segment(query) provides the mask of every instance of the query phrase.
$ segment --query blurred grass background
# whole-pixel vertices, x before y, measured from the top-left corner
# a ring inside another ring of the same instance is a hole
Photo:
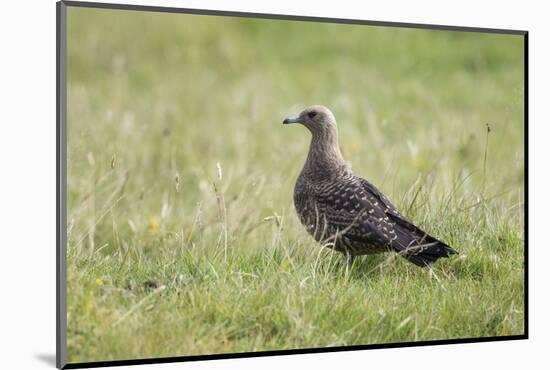
[[[200,354],[521,334],[523,330],[523,236],[524,148],[523,36],[143,12],[68,8],[68,341],[70,362]],[[414,221],[458,250],[461,256],[422,271],[391,255],[369,256],[346,274],[338,256],[316,245],[300,226],[292,205],[293,186],[308,151],[309,133],[300,126],[282,127],[281,120],[311,104],[323,104],[332,109],[338,121],[342,151],[356,173],[372,181]]]

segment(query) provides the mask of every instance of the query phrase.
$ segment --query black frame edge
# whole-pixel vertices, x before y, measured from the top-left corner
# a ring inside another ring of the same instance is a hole
[[[66,242],[66,146],[67,139],[66,130],[67,97],[66,93],[67,69],[67,28],[66,3],[57,1],[56,6],[56,202],[57,206],[56,219],[56,227],[57,231],[56,240],[57,247],[56,252],[56,367],[60,369],[65,367],[67,363],[67,296],[66,292],[67,270],[66,257],[67,253]]]
[[[348,24],[411,28],[471,32],[494,33],[504,34],[521,35],[527,34],[527,30],[500,29],[462,26],[440,25],[423,24],[419,23],[394,22],[341,18],[335,18],[315,16],[309,16],[261,13],[207,9],[184,8],[144,5],[120,4],[96,2],[87,2],[67,0],[62,0],[67,6],[103,9],[123,10],[157,12],[195,14],[200,15],[221,16],[242,17],[263,19],[284,20]]]
[[[524,258],[524,274],[523,278],[524,290],[523,306],[524,312],[524,326],[523,331],[526,338],[529,338],[529,220],[529,133],[529,32],[525,32],[523,39],[523,69],[524,73],[523,78],[523,126],[525,131],[523,134],[523,148],[525,155],[523,167],[524,167],[523,189],[524,215],[524,233],[523,246],[525,255]]]
[[[241,358],[249,358],[275,356],[303,354],[328,353],[335,352],[346,352],[350,351],[413,347],[424,346],[477,343],[502,341],[521,340],[527,339],[527,335],[513,335],[515,336],[473,338],[441,340],[395,343],[390,343],[363,345],[335,347],[326,347],[284,350],[253,352],[212,354],[205,355],[183,356],[143,359],[117,360],[77,363],[69,363],[62,369],[71,369],[122,366],[165,363],[184,362]]]

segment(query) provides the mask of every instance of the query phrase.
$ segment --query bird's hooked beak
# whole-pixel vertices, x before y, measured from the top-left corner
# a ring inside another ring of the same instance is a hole
[[[303,123],[303,122],[300,117],[301,116],[295,116],[293,117],[288,117],[284,119],[283,124],[299,123]]]

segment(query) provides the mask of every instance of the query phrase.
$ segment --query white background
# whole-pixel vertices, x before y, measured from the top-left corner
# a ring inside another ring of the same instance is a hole
[[[2,77],[0,81],[2,96],[0,108],[0,278],[0,368],[53,368],[55,349],[55,32],[55,4],[54,0],[20,1],[11,0],[2,3],[0,58]],[[548,12],[543,1],[419,1],[378,1],[371,3],[347,0],[329,1],[282,0],[256,1],[250,0],[218,1],[210,0],[128,1],[139,4],[286,14],[498,28],[526,29],[530,31],[529,64],[530,77],[529,164],[530,306],[530,340],[522,341],[456,345],[228,360],[141,366],[140,369],[238,369],[314,367],[325,369],[364,368],[450,369],[487,368],[514,369],[525,368],[549,368],[548,351],[550,347],[549,306],[549,279],[550,247],[547,237],[549,177],[548,173],[550,124],[547,107],[550,103],[549,83],[550,47]]]

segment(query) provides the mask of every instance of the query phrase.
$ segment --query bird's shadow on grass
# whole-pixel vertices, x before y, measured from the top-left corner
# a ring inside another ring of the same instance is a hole
[[[405,271],[404,268],[408,271],[407,276],[413,276],[428,271],[434,272],[440,274],[440,278],[445,278],[454,279],[457,275],[466,274],[458,268],[461,265],[459,260],[440,261],[438,265],[435,264],[430,267],[423,268],[410,264],[404,260],[400,261],[401,257],[395,255],[391,255],[378,254],[378,255],[359,256],[355,260],[348,268],[349,279],[361,279],[376,280],[387,273],[392,275],[401,274]],[[343,259],[341,263],[336,263],[333,267],[334,273],[341,272],[346,270],[346,264]]]
[[[367,278],[370,280],[376,279],[385,268],[392,264],[392,263],[387,256],[381,254],[377,255],[360,256],[356,257],[352,264],[348,265],[347,264],[344,258],[331,264],[329,268],[331,274],[338,275],[346,274],[350,279],[363,279]]]
[[[367,277],[372,278],[379,275],[383,268],[388,266],[388,257],[381,255],[373,255],[369,256],[361,256],[357,258],[350,267],[351,277],[363,278]]]

